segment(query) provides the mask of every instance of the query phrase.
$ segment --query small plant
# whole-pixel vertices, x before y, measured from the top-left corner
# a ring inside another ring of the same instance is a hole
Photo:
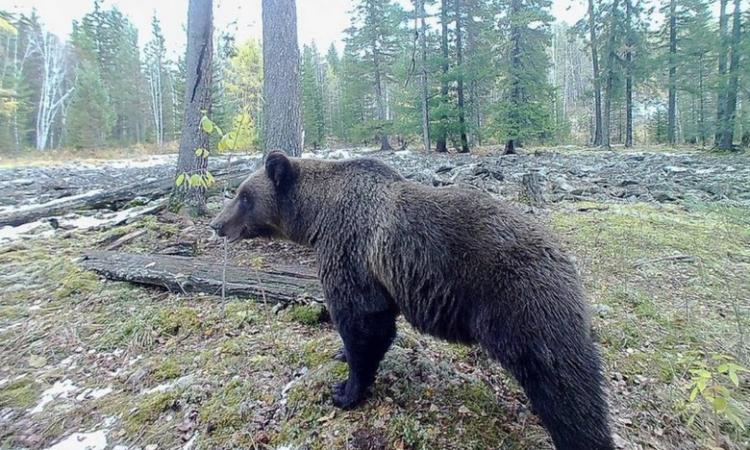
[[[693,426],[697,415],[708,411],[714,419],[713,425],[718,446],[720,442],[720,424],[721,420],[728,422],[738,430],[745,430],[745,426],[737,400],[733,396],[733,390],[739,387],[740,383],[738,374],[749,370],[736,363],[733,357],[727,355],[715,354],[707,359],[693,358],[689,362],[690,381],[687,386],[689,393],[686,408],[691,414],[688,420],[688,426]]]
[[[252,130],[252,118],[248,113],[244,112],[239,114],[234,118],[232,129],[226,133],[204,113],[200,123],[201,130],[210,135],[214,135],[218,136],[217,150],[220,152],[235,151],[242,147],[246,147],[254,143],[254,138]],[[215,183],[215,177],[208,171],[206,170],[199,173],[192,173],[185,172],[178,174],[175,183],[177,187],[187,184],[191,188],[198,187],[207,188],[211,186]],[[207,159],[210,154],[209,150],[202,148],[195,149],[195,157]]]

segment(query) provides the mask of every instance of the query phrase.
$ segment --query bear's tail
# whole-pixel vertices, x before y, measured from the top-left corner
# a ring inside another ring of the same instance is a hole
[[[550,434],[557,450],[614,450],[614,445],[609,425],[608,406],[603,388],[599,354],[589,334],[579,329],[567,329],[565,335],[546,339],[528,329],[516,336],[507,336],[485,346],[489,351],[505,368],[511,372],[523,388],[531,402],[533,408]],[[557,334],[547,326],[546,331],[551,334]]]

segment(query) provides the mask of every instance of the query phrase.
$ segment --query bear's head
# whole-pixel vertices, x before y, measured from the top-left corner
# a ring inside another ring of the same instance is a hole
[[[264,167],[249,176],[238,188],[234,197],[226,202],[222,210],[209,225],[222,237],[227,237],[230,243],[242,239],[250,239],[258,237],[286,237],[282,227],[279,201],[293,185],[298,177],[299,171],[297,163],[289,159],[282,151],[274,150],[267,155]]]

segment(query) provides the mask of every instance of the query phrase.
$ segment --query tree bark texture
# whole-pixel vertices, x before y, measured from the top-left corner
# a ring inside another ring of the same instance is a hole
[[[668,87],[668,117],[667,134],[668,142],[673,145],[676,144],[676,57],[677,40],[676,25],[676,0],[670,0],[669,31],[669,58]]]
[[[634,43],[633,41],[632,20],[632,0],[626,0],[626,34],[627,32],[626,43],[627,48],[626,55],[626,83],[625,90],[626,102],[625,147],[629,148],[633,147],[633,66],[633,58],[632,51]]]
[[[595,147],[602,144],[602,122],[601,99],[601,84],[599,64],[597,47],[598,43],[596,35],[596,21],[594,7],[594,0],[588,0],[588,19],[593,73],[594,95],[594,133],[592,143]]]
[[[718,75],[719,81],[717,99],[717,112],[715,138],[715,146],[719,146],[723,134],[724,120],[724,114],[726,99],[726,88],[727,82],[726,77],[727,65],[728,43],[727,31],[728,25],[728,19],[726,11],[728,0],[720,0],[719,33]]]
[[[615,45],[615,40],[617,20],[617,10],[619,6],[619,0],[614,0],[612,7],[610,27],[607,45],[607,73],[604,110],[602,120],[602,145],[607,148],[610,148],[611,132],[611,106],[614,93],[614,79],[615,75],[614,66],[617,60]]]
[[[731,51],[729,71],[729,80],[726,92],[723,130],[719,146],[723,150],[731,150],[733,146],[734,129],[736,117],[737,102],[739,83],[739,70],[741,46],[741,21],[740,0],[734,0],[733,25],[731,43]]]
[[[236,297],[250,297],[260,302],[281,303],[323,303],[322,290],[315,272],[301,268],[271,267],[258,270],[235,266],[226,266],[225,279],[221,262],[181,256],[142,254],[109,251],[90,251],[85,254],[81,265],[111,280],[122,281],[164,288],[177,293],[205,293],[211,295],[220,295],[224,278],[226,281],[225,295]]]
[[[418,17],[420,21],[419,31],[420,57],[420,73],[422,118],[423,140],[424,147],[426,152],[431,152],[430,124],[429,121],[428,86],[427,57],[426,30],[424,0],[416,0],[415,11],[415,23]]]
[[[441,53],[442,57],[441,98],[443,109],[448,102],[448,95],[449,91],[448,84],[449,59],[448,38],[448,0],[442,0],[441,7]],[[436,152],[447,152],[447,118],[444,112],[441,117],[441,125],[439,134],[436,141]]]
[[[187,47],[186,60],[186,77],[184,103],[185,107],[176,175],[187,174],[186,178],[193,175],[205,176],[208,162],[206,157],[196,154],[197,149],[209,149],[209,135],[201,129],[201,120],[204,114],[210,116],[211,102],[213,43],[212,0],[190,0],[188,7]],[[196,185],[185,180],[180,186],[175,186],[173,190],[170,209],[180,209],[185,206],[193,215],[205,214],[206,190],[204,186]]]
[[[300,156],[302,151],[302,123],[300,101],[299,73],[300,59],[297,32],[296,5],[294,0],[262,0],[263,41],[263,97],[264,101],[263,118],[263,144],[266,152],[277,149],[282,150],[291,156]]]
[[[461,0],[454,0],[455,4],[456,24],[456,41],[457,65],[459,70],[457,88],[458,108],[460,135],[460,153],[469,153],[469,148],[466,129],[465,112],[464,86],[463,73],[463,60],[462,27],[462,11]]]

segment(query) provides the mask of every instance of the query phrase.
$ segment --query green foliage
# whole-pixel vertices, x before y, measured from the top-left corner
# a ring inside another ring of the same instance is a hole
[[[542,142],[551,137],[553,112],[550,107],[554,102],[554,93],[548,79],[550,60],[546,50],[550,44],[550,24],[553,19],[549,12],[551,2],[547,0],[510,0],[507,16],[501,20],[500,30],[505,34],[504,44],[506,55],[506,62],[501,69],[500,78],[503,83],[500,106],[496,116],[496,134],[502,141],[510,140]]]
[[[116,117],[104,84],[100,70],[95,62],[84,60],[78,70],[75,88],[67,117],[66,144],[78,148],[93,148],[105,145],[110,131],[115,123]]]
[[[301,96],[303,119],[305,134],[305,145],[312,145],[315,149],[324,144],[326,131],[325,114],[323,91],[323,76],[321,66],[320,56],[314,43],[312,46],[304,45],[303,50],[300,81],[301,81]]]
[[[749,370],[738,364],[734,358],[728,355],[714,354],[707,360],[696,358],[690,360],[689,368],[690,380],[686,387],[689,394],[687,402],[687,408],[691,413],[688,419],[688,425],[692,427],[697,416],[702,413],[709,413],[715,417],[726,421],[739,430],[745,430],[743,414],[733,395],[733,390],[739,388],[740,384],[739,374],[750,372]]]

